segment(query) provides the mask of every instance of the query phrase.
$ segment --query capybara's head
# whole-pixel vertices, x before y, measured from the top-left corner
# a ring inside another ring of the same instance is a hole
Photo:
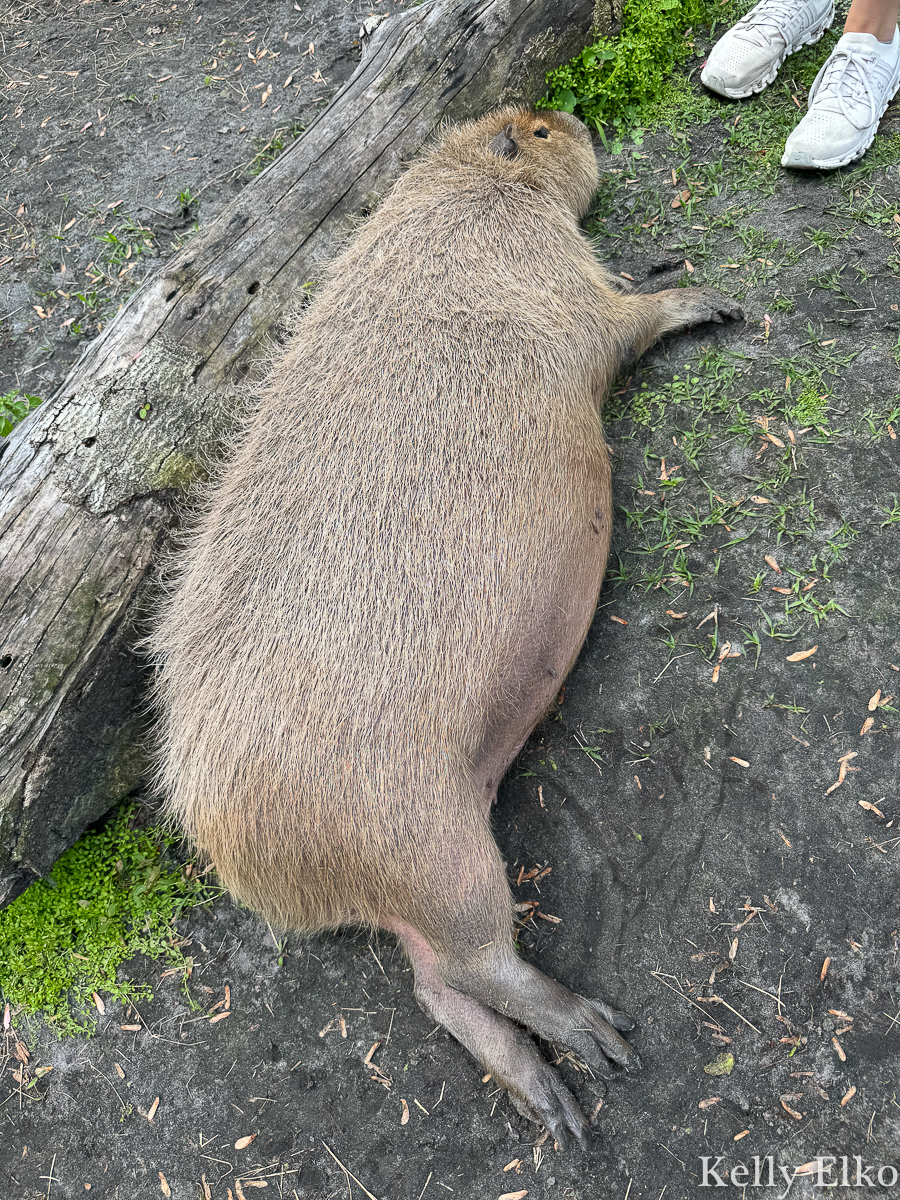
[[[586,213],[598,185],[598,171],[590,134],[586,126],[572,115],[559,111],[535,111],[521,107],[506,107],[454,130],[443,143],[446,150],[455,150],[460,157],[470,155],[493,173],[512,182],[520,182],[541,191],[547,192],[572,209],[579,219]]]

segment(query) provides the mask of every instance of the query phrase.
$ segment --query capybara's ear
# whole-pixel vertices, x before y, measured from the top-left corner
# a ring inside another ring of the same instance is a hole
[[[493,153],[499,156],[511,159],[517,156],[519,148],[516,138],[516,130],[513,124],[509,123],[502,132],[497,134],[492,140],[490,145]]]

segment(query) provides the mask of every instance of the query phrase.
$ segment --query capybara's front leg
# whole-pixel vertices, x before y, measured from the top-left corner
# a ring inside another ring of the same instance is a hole
[[[710,322],[723,323],[727,320],[743,320],[743,310],[736,302],[715,289],[704,287],[669,288],[658,293],[644,294],[631,294],[618,298],[618,304],[627,304],[633,313],[637,330],[632,349],[633,358],[637,358],[666,333]]]

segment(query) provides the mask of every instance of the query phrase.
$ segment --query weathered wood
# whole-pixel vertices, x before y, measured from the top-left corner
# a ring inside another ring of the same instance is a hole
[[[371,206],[442,120],[464,120],[507,100],[533,101],[541,94],[545,70],[578,52],[592,23],[593,0],[433,0],[382,23],[356,73],[309,130],[136,294],[85,353],[56,395],[18,428],[3,447],[0,483],[0,905],[47,871],[84,828],[139,783],[146,764],[140,744],[146,669],[133,649],[152,563],[178,520],[174,501],[185,486],[203,475],[203,463],[228,423],[237,387],[260,355],[267,333],[333,251],[355,216]]]

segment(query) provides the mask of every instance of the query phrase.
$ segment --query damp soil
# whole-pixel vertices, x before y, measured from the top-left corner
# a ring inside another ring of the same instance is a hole
[[[787,175],[751,144],[735,150],[733,107],[713,119],[608,156],[591,230],[609,267],[644,289],[712,282],[743,302],[746,322],[669,338],[620,379],[607,406],[617,510],[609,571],[591,633],[554,711],[529,742],[502,789],[493,820],[521,916],[521,952],[575,991],[604,998],[634,1015],[642,1072],[599,1079],[573,1056],[544,1045],[592,1121],[588,1150],[560,1154],[412,999],[411,972],[392,941],[352,934],[285,941],[223,897],[182,922],[190,978],[138,961],[127,970],[153,986],[155,999],[127,1010],[108,1001],[93,1038],[58,1040],[38,1022],[14,1021],[0,1078],[0,1198],[290,1197],[473,1198],[696,1200],[709,1184],[780,1197],[795,1169],[825,1155],[839,1160],[825,1180],[899,1196],[890,1167],[900,1168],[900,957],[898,741],[900,678],[900,121],[895,105],[864,164],[830,175]],[[47,395],[123,294],[246,183],[255,156],[279,126],[308,123],[354,66],[361,8],[330,4],[20,5],[4,18],[6,90],[3,279],[11,300],[0,347],[4,385]],[[122,215],[149,231],[143,251],[109,264],[104,232],[132,246]],[[80,300],[101,262],[105,284],[92,312]],[[818,1196],[814,1174],[795,1178],[791,1196]],[[11,1053],[17,1038],[28,1048],[27,1069]]]

